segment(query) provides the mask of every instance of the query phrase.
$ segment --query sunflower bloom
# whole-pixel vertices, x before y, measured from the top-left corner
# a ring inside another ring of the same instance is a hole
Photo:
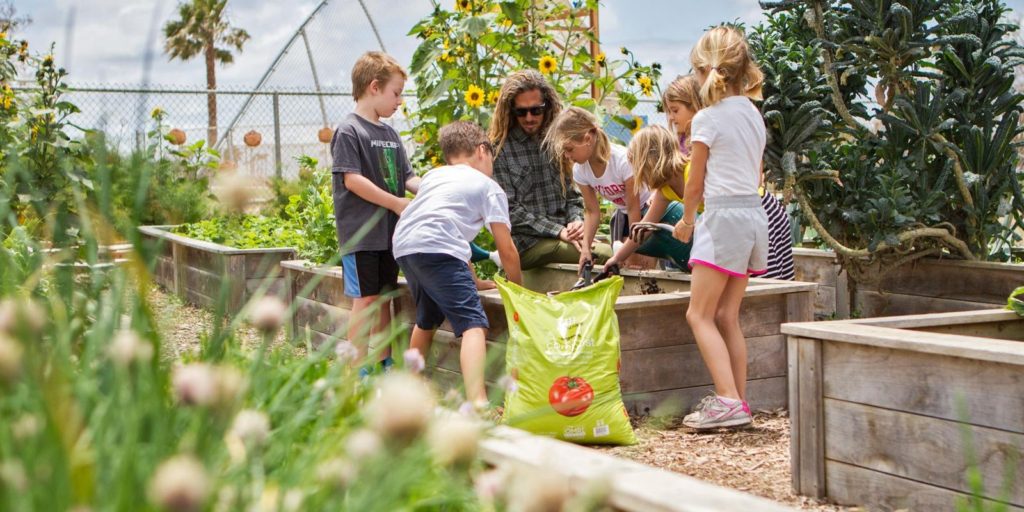
[[[455,0],[455,7],[456,11],[461,12],[470,12],[472,8],[472,0]]]
[[[595,56],[595,61],[598,65],[602,67],[605,65],[606,61],[606,57],[605,53],[601,52],[596,55]]]
[[[500,95],[499,91],[495,90],[492,90],[492,91],[488,93],[487,98],[488,103],[493,105],[497,103],[499,99]]]
[[[652,81],[650,77],[646,75],[641,75],[637,80],[638,84],[641,88],[642,92],[645,96],[651,96],[652,92],[653,85]]]
[[[557,65],[557,61],[551,56],[546,56],[541,57],[538,67],[541,72],[545,74],[550,74],[556,69]]]
[[[485,98],[484,91],[479,87],[475,85],[470,85],[464,96],[466,103],[471,107],[476,108],[482,106]]]
[[[637,116],[632,119],[632,126],[630,129],[631,134],[635,134],[643,127],[644,123],[643,119]]]

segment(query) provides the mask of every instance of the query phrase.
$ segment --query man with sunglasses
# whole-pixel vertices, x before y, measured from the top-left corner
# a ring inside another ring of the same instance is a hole
[[[578,263],[584,234],[582,198],[572,183],[563,179],[552,156],[543,150],[541,143],[548,128],[561,109],[561,102],[555,90],[538,71],[526,70],[511,74],[503,84],[488,134],[495,147],[494,177],[508,196],[512,236],[520,255],[520,263],[523,271],[552,263]],[[610,247],[600,244],[591,251],[597,260],[603,261],[612,255]]]

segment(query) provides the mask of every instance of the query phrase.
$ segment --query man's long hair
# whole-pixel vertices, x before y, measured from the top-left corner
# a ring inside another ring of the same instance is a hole
[[[514,127],[517,120],[513,111],[515,107],[514,103],[515,97],[524,92],[534,90],[540,90],[546,107],[544,118],[538,136],[542,138],[562,108],[560,99],[553,86],[547,82],[539,72],[534,70],[522,70],[509,75],[503,83],[489,130],[489,137],[495,148],[494,156],[500,154],[509,132]]]

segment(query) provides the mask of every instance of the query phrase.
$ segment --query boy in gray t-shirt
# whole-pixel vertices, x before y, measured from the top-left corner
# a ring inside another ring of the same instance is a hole
[[[371,311],[380,294],[397,288],[398,267],[391,253],[391,239],[399,216],[409,203],[405,196],[406,190],[416,193],[420,179],[414,175],[398,134],[394,129],[381,123],[381,119],[392,116],[401,104],[406,73],[393,58],[380,52],[367,52],[357,61],[352,72],[353,94],[357,103],[356,110],[340,123],[331,141],[334,207],[339,245],[341,251],[345,294],[353,299],[347,338],[360,350],[360,363],[367,353],[369,338],[384,331],[390,323],[390,301],[384,302]],[[389,366],[390,358],[387,349],[381,353],[385,368]]]

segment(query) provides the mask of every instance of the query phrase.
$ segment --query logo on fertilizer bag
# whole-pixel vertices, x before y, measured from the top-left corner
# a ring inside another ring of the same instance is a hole
[[[550,404],[559,415],[570,417],[577,416],[584,413],[593,402],[594,394],[593,388],[581,377],[574,377],[564,376],[556,379],[550,388],[548,398]]]

